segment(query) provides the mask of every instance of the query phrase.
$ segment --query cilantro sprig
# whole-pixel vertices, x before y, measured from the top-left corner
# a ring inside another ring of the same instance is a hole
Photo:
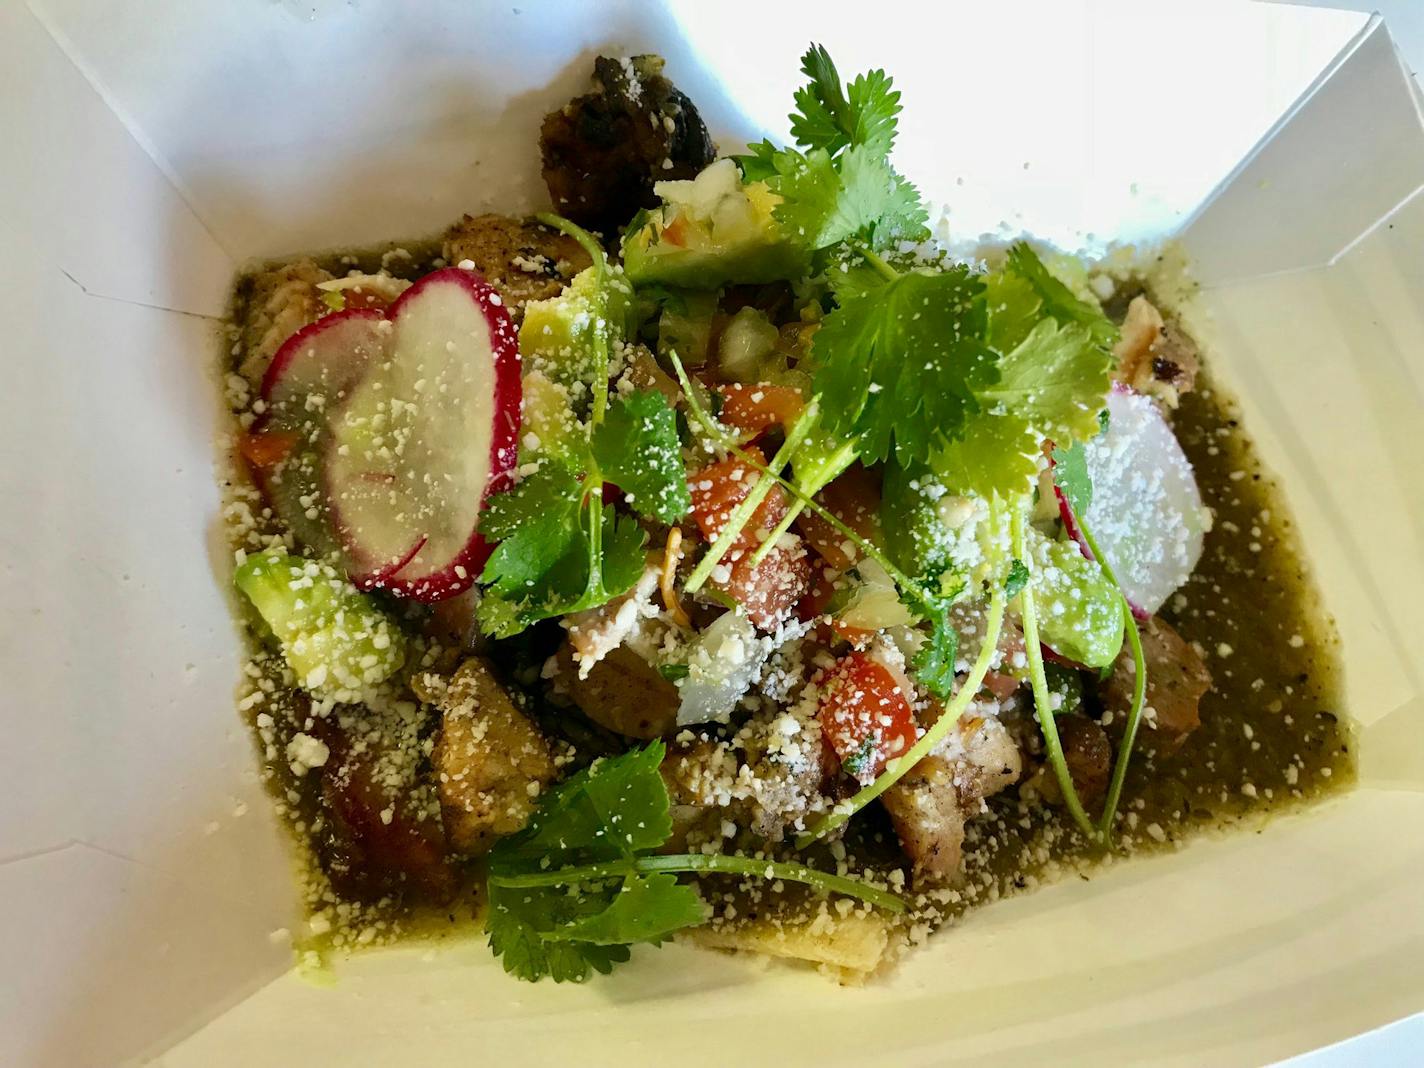
[[[481,519],[481,535],[497,543],[480,577],[485,590],[477,613],[483,631],[499,638],[512,636],[538,620],[594,608],[629,590],[643,573],[645,533],[635,518],[604,502],[609,484],[622,490],[625,504],[639,515],[670,524],[686,513],[691,505],[674,412],[663,395],[654,391],[633,392],[608,401],[609,352],[607,323],[594,330],[593,404],[587,425],[577,432],[562,458],[546,458],[513,488],[490,498]],[[600,246],[584,230],[558,216],[541,214],[540,220],[576,237],[593,259],[596,280],[592,298],[596,315],[607,315],[606,259]]]
[[[881,251],[899,242],[924,240],[928,215],[915,188],[894,170],[887,159],[895,140],[901,96],[883,70],[869,71],[845,85],[825,48],[814,44],[802,58],[802,69],[810,82],[795,93],[796,109],[790,117],[792,132],[800,148],[778,147],[766,141],[749,147],[749,153],[737,159],[746,181],[764,181],[781,200],[774,210],[775,218],[795,241],[812,253],[852,239]]]
[[[1084,518],[1092,502],[1092,483],[1086,464],[1086,453],[1080,442],[1067,449],[1055,448],[1052,453],[1054,482],[1067,504],[1068,514],[1091,555],[1111,583],[1118,588],[1125,631],[1134,662],[1134,689],[1123,736],[1120,742],[1102,814],[1097,827],[1098,834],[1105,841],[1109,838],[1144,709],[1147,680],[1147,670],[1140,632],[1130,604],[1107,557],[1102,551]]]
[[[507,972],[525,980],[583,981],[628,960],[633,944],[660,944],[677,931],[704,923],[709,911],[694,885],[677,881],[676,874],[731,875],[801,883],[820,891],[853,897],[896,914],[905,911],[901,898],[856,879],[817,871],[801,864],[745,856],[655,853],[672,835],[668,791],[659,771],[666,749],[661,741],[591,765],[547,793],[526,828],[496,844],[489,857],[487,930],[490,945]]]
[[[901,600],[930,625],[930,632],[925,643],[911,661],[918,680],[937,696],[948,697],[953,688],[955,662],[958,649],[958,636],[950,620],[949,611],[953,598],[945,596],[936,580],[920,582],[908,576],[876,545],[868,541],[833,513],[811,498],[803,487],[783,477],[779,471],[784,464],[783,449],[768,466],[745,453],[741,454],[744,462],[758,471],[762,477],[756,488],[769,490],[773,486],[779,486],[789,492],[798,507],[809,510],[835,529],[864,555],[880,564],[899,588]],[[671,360],[692,414],[710,439],[729,451],[736,448],[736,442],[700,404],[680,359],[673,353]]]

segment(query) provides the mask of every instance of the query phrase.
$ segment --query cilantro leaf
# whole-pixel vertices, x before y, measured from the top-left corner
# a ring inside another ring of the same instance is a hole
[[[988,403],[1000,402],[1010,411],[1027,421],[1042,436],[1058,440],[1087,440],[1100,431],[1099,412],[1103,410],[1110,385],[1111,363],[1109,352],[1095,344],[1088,328],[1078,323],[1060,323],[1049,317],[1038,322],[1018,346],[1001,357],[999,382],[979,394]]]
[[[516,504],[510,502],[493,527],[484,527],[489,537],[503,537],[481,576],[487,587],[476,615],[485,633],[502,638],[512,636],[538,620],[597,607],[632,588],[643,571],[645,533],[632,517],[618,515],[612,506],[596,507],[590,502],[568,508],[567,481],[576,480],[566,469],[550,465],[524,481],[532,481],[552,468],[563,495],[544,489],[529,492]],[[562,545],[562,551],[554,557],[554,547]]]
[[[509,973],[531,981],[547,976],[557,981],[583,981],[594,971],[605,973],[630,958],[629,944],[660,941],[675,930],[702,922],[706,911],[696,890],[662,874],[601,876],[543,886],[515,887],[500,884],[500,876],[628,859],[661,846],[672,833],[667,789],[658,770],[666,750],[660,741],[646,747],[595,763],[548,792],[525,829],[497,843],[489,856],[490,906],[486,921],[491,947]]]
[[[939,698],[948,698],[954,689],[955,667],[958,654],[958,635],[950,622],[948,602],[937,601],[929,615],[931,630],[927,639],[912,659],[911,664],[917,680]]]
[[[1021,276],[1007,269],[991,271],[984,278],[986,289],[985,301],[989,320],[988,341],[998,352],[1005,353],[1019,345],[1042,318],[1042,301],[1034,287]]]
[[[622,489],[629,505],[642,514],[669,523],[675,522],[689,510],[691,501],[681,454],[675,416],[665,397],[659,392],[647,390],[620,397],[610,407],[603,422],[596,428],[591,445],[592,455],[603,475]]]
[[[625,857],[661,846],[672,832],[668,793],[658,770],[666,751],[662,741],[595,764],[574,775],[545,794],[535,815],[521,832],[500,841],[489,854],[489,870],[495,874],[515,872],[531,865],[538,867],[569,866]]]
[[[1063,324],[1076,323],[1087,328],[1093,343],[1105,349],[1110,349],[1117,339],[1117,330],[1101,310],[1080,299],[1061,281],[1050,272],[1030,246],[1023,242],[1018,242],[1009,249],[1004,270],[1016,275],[1030,286],[1041,303],[1041,312]]]
[[[833,262],[826,269],[825,278],[838,304],[844,304],[849,300],[880,288],[887,284],[887,279],[876,269],[863,259],[847,259],[840,262]]]
[[[605,908],[570,922],[544,937],[552,941],[591,943],[600,946],[628,945],[635,943],[659,943],[678,930],[703,923],[707,916],[707,908],[694,887],[679,883],[671,873],[654,873],[647,875],[635,875],[626,879]]]
[[[567,903],[577,900],[561,891],[558,897],[546,893],[534,894],[527,890],[506,888],[491,884],[486,922],[489,946],[506,971],[517,978],[532,982],[548,976],[556,982],[583,982],[594,972],[606,975],[618,964],[627,962],[632,957],[628,945],[603,946],[586,943],[545,939],[543,931],[555,929],[560,922],[567,922],[556,909],[561,896]]]
[[[498,842],[489,854],[487,931],[491,948],[509,973],[526,980],[582,981],[628,960],[633,943],[659,944],[676,931],[705,922],[707,909],[694,886],[678,882],[673,873],[721,873],[801,882],[824,891],[850,895],[899,913],[905,904],[894,895],[841,876],[816,871],[800,864],[743,856],[659,853],[672,833],[668,790],[659,770],[667,750],[660,740],[645,747],[596,762],[546,793],[526,828]]]
[[[875,70],[859,75],[844,89],[839,74],[825,47],[813,44],[802,59],[802,70],[811,82],[795,92],[796,110],[790,117],[792,134],[798,143],[809,149],[823,149],[833,155],[846,148],[863,146],[880,156],[888,155],[894,143],[898,115],[901,111],[900,96],[883,70]]]
[[[802,68],[810,83],[795,92],[796,111],[791,116],[792,133],[804,151],[791,148],[779,149],[766,140],[749,146],[747,154],[737,158],[745,181],[763,181],[781,198],[774,210],[775,219],[801,244],[814,252],[853,238],[882,251],[903,240],[921,241],[927,234],[927,213],[914,186],[893,170],[887,159],[895,139],[901,97],[882,70],[859,75],[846,87],[824,47],[813,45],[803,57]]]
[[[486,564],[480,579],[499,594],[523,597],[536,588],[538,583],[570,550],[579,533],[578,519],[582,490],[578,476],[565,466],[547,462],[535,473],[525,478],[510,490],[490,497],[480,518],[481,534],[498,543]]]
[[[782,200],[773,211],[779,223],[808,249],[823,249],[856,237],[881,250],[903,239],[921,239],[926,233],[927,214],[914,187],[894,172],[884,158],[859,145],[833,161],[825,149],[814,149],[804,154],[788,148],[774,156],[775,177],[772,184]]]
[[[983,342],[986,323],[982,282],[962,266],[935,273],[907,273],[882,287],[850,299],[826,317],[814,338],[815,388],[821,396],[828,427],[843,437],[859,437],[861,457],[870,463],[894,455],[902,465],[913,459],[923,459],[961,431],[968,418],[981,410],[976,394],[997,382],[996,354]]]
[[[1005,596],[1006,600],[1011,600],[1019,594],[1028,583],[1031,574],[1023,561],[1016,558],[1012,560],[1004,584]]]
[[[749,146],[746,154],[732,157],[741,171],[744,183],[771,180],[777,174],[775,160],[780,150],[767,139]]]
[[[974,494],[987,499],[998,496],[1011,501],[1031,492],[1037,474],[1040,455],[1040,437],[1023,417],[1016,412],[982,412],[970,418],[959,438],[936,449],[929,458],[929,467],[946,488],[957,494]]]
[[[1081,442],[1076,442],[1068,448],[1056,447],[1052,452],[1054,484],[1067,500],[1075,516],[1081,517],[1086,515],[1091,505],[1093,488],[1086,462],[1086,450]]]
[[[819,148],[829,152],[836,152],[850,144],[849,108],[838,72],[826,49],[819,45],[812,45],[803,56],[801,70],[810,80],[809,84],[796,90],[793,97],[796,109],[790,117],[792,135],[798,143],[809,148]]]

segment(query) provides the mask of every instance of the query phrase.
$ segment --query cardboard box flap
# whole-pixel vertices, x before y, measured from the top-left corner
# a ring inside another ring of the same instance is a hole
[[[1382,21],[1376,16],[1361,32],[1182,228],[1197,276],[1210,285],[1284,271],[1328,266],[1424,186],[1424,121],[1415,84],[1401,60]]]

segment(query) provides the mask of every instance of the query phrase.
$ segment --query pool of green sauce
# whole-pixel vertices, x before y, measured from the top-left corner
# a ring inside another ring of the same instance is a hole
[[[1212,380],[1208,354],[1195,391],[1183,397],[1172,421],[1214,518],[1197,571],[1161,613],[1185,639],[1197,644],[1213,674],[1214,688],[1201,702],[1201,725],[1173,755],[1136,752],[1128,776],[1114,854],[1174,849],[1193,836],[1245,824],[1253,826],[1353,785],[1356,765],[1352,732],[1342,704],[1338,638],[1312,584],[1287,505],[1239,423],[1237,406]],[[1012,789],[990,801],[990,813],[970,824],[965,851],[965,881],[956,900],[931,904],[915,918],[932,925],[954,920],[976,906],[1072,873],[1088,874],[1104,860],[1056,810],[1022,804]],[[356,925],[376,925],[377,935],[363,944],[439,941],[478,935],[481,897],[477,866],[471,866],[469,883],[446,908],[358,907]],[[304,835],[317,815],[314,775],[298,780],[279,759],[264,762],[265,777],[296,842],[298,875],[308,906],[331,905],[330,891]],[[849,840],[854,866],[880,870],[905,866],[883,817],[869,812]],[[347,931],[299,935],[295,940],[308,965],[358,944]],[[435,247],[425,242],[407,245],[415,254],[385,261],[392,273],[411,278],[427,271]],[[378,270],[383,250],[315,257],[338,276],[351,269]],[[238,279],[234,289],[233,320],[240,323],[251,275]],[[794,892],[777,909],[796,911]],[[243,715],[255,732],[252,712]]]

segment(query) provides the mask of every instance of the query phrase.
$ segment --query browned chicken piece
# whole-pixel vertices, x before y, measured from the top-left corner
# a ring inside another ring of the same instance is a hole
[[[1054,721],[1074,790],[1085,807],[1090,808],[1104,797],[1111,778],[1113,747],[1104,728],[1096,722],[1082,715],[1070,714],[1054,716]],[[1031,779],[1034,788],[1049,804],[1062,805],[1062,793],[1052,768],[1045,763]]]
[[[661,561],[654,555],[649,555],[642,574],[632,589],[601,606],[566,616],[563,623],[568,634],[569,646],[580,676],[586,678],[595,665],[624,643],[643,619],[657,615],[658,609],[653,599],[659,584]]]
[[[533,221],[486,213],[477,217],[466,215],[446,232],[441,254],[450,265],[473,264],[473,269],[499,292],[512,314],[519,315],[527,301],[548,299],[557,296],[576,274],[591,264],[590,256],[573,238]]]
[[[1193,390],[1200,359],[1195,344],[1183,333],[1175,322],[1166,322],[1156,307],[1140,294],[1130,302],[1113,354],[1117,362],[1116,379],[1136,390],[1157,398],[1173,408],[1177,406],[1180,396]]]
[[[1200,723],[1199,705],[1202,698],[1212,687],[1211,675],[1201,657],[1173,628],[1158,617],[1154,617],[1140,629],[1147,674],[1145,709],[1138,741],[1160,752],[1172,752]],[[1101,690],[1104,707],[1113,714],[1107,728],[1119,739],[1131,706],[1135,676],[1134,663],[1130,652],[1125,646]]]
[[[703,121],[691,101],[661,74],[665,62],[655,54],[624,58],[597,57],[594,65],[593,90],[545,116],[540,135],[544,178],[556,211],[611,238],[639,209],[656,205],[654,182],[692,178],[715,158],[715,150]]]
[[[748,759],[744,784],[752,804],[749,829],[762,838],[779,841],[785,836],[788,826],[821,810],[828,802],[825,791],[829,774],[827,751],[815,719],[800,723],[796,734],[789,737],[783,733],[787,718],[778,717],[763,723],[748,738]]]
[[[904,852],[912,861],[916,878],[935,883],[952,881],[959,875],[968,807],[961,798],[957,784],[957,766],[945,758],[931,755],[923,759],[882,795],[881,800],[889,815]]]
[[[318,720],[314,733],[329,752],[321,769],[321,804],[326,818],[317,842],[318,859],[334,888],[344,897],[366,901],[396,896],[435,903],[448,902],[455,892],[456,879],[447,858],[440,817],[428,784],[416,782],[413,775],[394,775],[372,739],[362,736],[358,744],[332,719]]]
[[[416,691],[439,708],[442,714],[441,726],[432,755],[447,842],[452,850],[468,856],[485,853],[497,839],[521,830],[534,810],[540,792],[556,775],[549,745],[530,719],[519,711],[483,661],[471,657],[447,680],[439,676],[420,676]]]
[[[982,810],[982,801],[1017,781],[1022,771],[1022,757],[1010,734],[997,719],[965,718],[956,728],[943,752],[925,757],[881,797],[904,850],[913,863],[915,878],[928,883],[952,882],[960,875],[965,824]]]
[[[571,646],[566,643],[560,650],[558,662],[560,670],[556,683],[591,721],[620,735],[641,740],[651,740],[675,730],[680,697],[678,688],[637,652],[625,646],[618,646],[604,656],[582,678],[575,663]]]
[[[712,837],[722,837],[725,820],[737,829],[771,841],[782,841],[791,825],[822,809],[829,803],[824,791],[827,772],[824,748],[813,720],[786,734],[787,716],[748,725],[738,736],[746,742],[746,751],[729,743],[702,739],[685,744],[671,744],[661,770],[669,789],[676,824],[681,832],[695,826],[710,827]]]
[[[254,275],[243,331],[244,356],[238,372],[255,388],[259,387],[273,356],[290,336],[332,310],[323,302],[318,283],[329,281],[334,277],[308,258]]]

